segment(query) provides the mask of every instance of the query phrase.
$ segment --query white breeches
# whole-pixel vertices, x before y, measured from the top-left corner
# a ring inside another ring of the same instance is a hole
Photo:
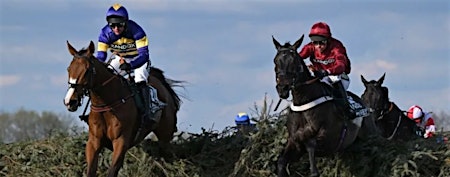
[[[350,80],[347,74],[343,73],[339,75],[330,75],[322,78],[321,82],[327,83],[327,84],[331,85],[336,82],[341,81],[342,84],[346,91],[348,89],[350,82]]]
[[[140,67],[132,70],[131,76],[132,75],[134,74],[134,80],[136,83],[144,81],[145,83],[149,83],[147,79],[149,75],[150,69],[151,68],[146,66],[148,66],[148,62],[147,62]],[[107,67],[114,69],[116,73],[126,78],[128,78],[128,74],[124,70],[120,70],[119,65],[120,67],[120,56],[118,56],[116,55],[111,61],[109,66]],[[129,63],[134,60],[136,59],[134,58],[124,58],[125,62]]]

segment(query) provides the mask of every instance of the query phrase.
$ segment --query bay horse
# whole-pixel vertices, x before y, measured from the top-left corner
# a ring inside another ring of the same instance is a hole
[[[344,112],[340,109],[332,96],[332,87],[322,82],[317,78],[313,77],[303,59],[301,59],[297,51],[303,41],[304,35],[292,45],[288,42],[282,45],[272,36],[273,42],[276,48],[277,52],[274,59],[276,78],[276,89],[278,94],[281,99],[287,99],[292,93],[292,102],[289,109],[286,124],[288,131],[288,140],[286,145],[280,154],[277,164],[277,173],[279,177],[289,176],[287,166],[291,161],[296,160],[308,152],[310,168],[310,176],[316,177],[320,175],[315,159],[316,155],[327,155],[339,152],[351,145],[358,138],[367,138],[377,130],[373,120],[370,116],[356,118],[352,120],[345,118]],[[357,101],[357,96],[350,92],[347,92]]]
[[[172,87],[175,80],[165,78],[162,70],[152,67],[148,81],[153,87],[157,89],[158,98],[168,105],[163,108],[160,121],[155,130],[150,127],[142,127],[138,133],[141,122],[137,107],[133,97],[137,95],[131,90],[128,82],[124,77],[117,75],[103,63],[96,59],[93,55],[95,49],[92,41],[87,49],[82,49],[78,51],[67,41],[68,50],[73,57],[71,62],[67,69],[68,73],[68,80],[69,88],[65,98],[64,103],[68,110],[72,112],[76,111],[85,95],[89,96],[92,102],[89,116],[87,121],[89,128],[89,133],[85,151],[87,166],[87,177],[96,176],[98,164],[99,154],[104,147],[112,150],[112,160],[111,165],[108,170],[108,177],[113,177],[117,176],[120,169],[122,167],[127,150],[133,147],[142,141],[149,133],[153,131],[158,138],[159,148],[163,150],[168,148],[173,137],[174,132],[176,132],[177,112],[180,108],[181,100],[175,92]]]
[[[365,89],[361,97],[364,103],[368,106],[370,111],[374,114],[376,124],[381,132],[381,136],[390,140],[398,140],[407,141],[416,138],[416,133],[417,127],[415,121],[408,118],[400,108],[393,102],[389,101],[388,88],[383,86],[382,87],[385,77],[385,72],[376,82],[375,80],[367,81],[361,74],[361,80],[365,87]]]

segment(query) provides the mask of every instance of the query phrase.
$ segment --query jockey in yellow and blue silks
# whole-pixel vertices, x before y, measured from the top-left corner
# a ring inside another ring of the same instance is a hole
[[[144,117],[143,123],[153,126],[159,122],[159,116],[155,116],[160,113],[165,104],[158,100],[156,91],[157,90],[147,84],[151,64],[148,47],[148,39],[142,27],[138,25],[135,21],[129,19],[127,11],[125,7],[119,4],[115,4],[109,8],[106,14],[106,20],[108,24],[103,27],[99,36],[98,45],[97,59],[103,62],[106,62],[108,48],[114,55],[110,63],[109,67],[115,70],[119,75],[126,76],[128,71],[132,71],[134,74],[134,80],[142,96],[145,108],[141,110]]]

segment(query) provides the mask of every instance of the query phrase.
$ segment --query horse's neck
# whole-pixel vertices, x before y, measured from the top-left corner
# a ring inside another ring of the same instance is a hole
[[[389,103],[392,107],[390,111],[391,112],[395,114],[396,115],[404,115],[402,110],[393,102],[389,102]]]
[[[307,103],[323,96],[329,95],[329,94],[326,87],[318,81],[315,81],[315,82],[308,84],[297,86],[292,90],[293,102],[296,105],[300,105],[305,104]]]
[[[130,94],[129,90],[125,83],[127,83],[120,77],[107,70],[107,68],[98,63],[95,66],[96,73],[93,79],[94,81],[93,87],[90,91],[91,98],[93,103],[97,102],[99,104],[107,104],[123,98],[125,96]]]

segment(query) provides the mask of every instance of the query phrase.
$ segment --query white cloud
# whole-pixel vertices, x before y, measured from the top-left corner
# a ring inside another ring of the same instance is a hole
[[[18,83],[21,79],[21,77],[17,75],[0,75],[0,88],[8,87],[13,86]]]
[[[376,60],[375,63],[378,68],[379,66],[379,69],[384,70],[390,71],[391,70],[395,70],[397,67],[395,63],[384,60]]]

